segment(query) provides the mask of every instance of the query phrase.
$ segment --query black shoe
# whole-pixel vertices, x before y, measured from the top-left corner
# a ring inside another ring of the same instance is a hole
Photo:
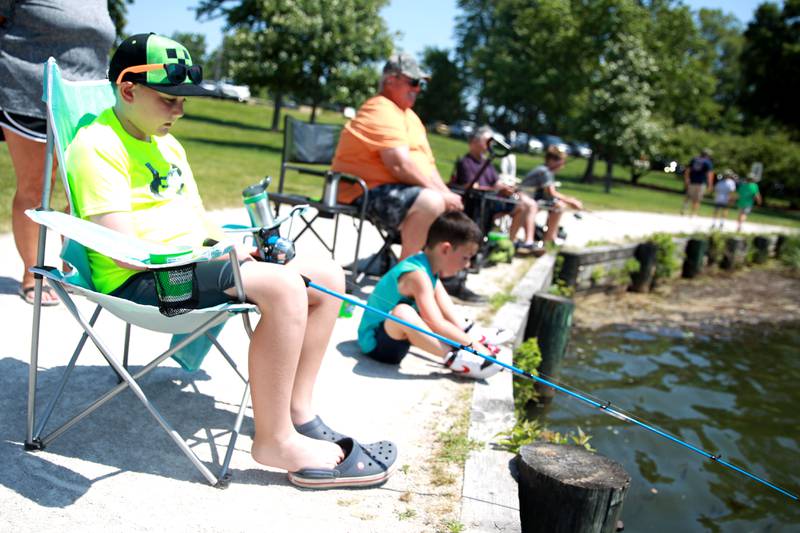
[[[473,305],[484,304],[488,302],[488,298],[485,296],[474,292],[467,288],[466,285],[462,285],[459,290],[449,295],[464,304]]]

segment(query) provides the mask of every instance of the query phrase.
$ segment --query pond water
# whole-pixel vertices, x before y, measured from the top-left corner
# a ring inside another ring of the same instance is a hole
[[[587,392],[712,453],[721,453],[726,460],[797,494],[800,490],[800,322],[776,325],[742,326],[705,331],[609,326],[596,331],[575,331],[558,380],[564,384]],[[800,503],[652,433],[616,419],[559,393],[544,416],[550,428],[563,432],[580,427],[592,435],[591,445],[600,453],[621,463],[632,478],[622,515],[626,531],[668,532],[707,531],[800,531]]]

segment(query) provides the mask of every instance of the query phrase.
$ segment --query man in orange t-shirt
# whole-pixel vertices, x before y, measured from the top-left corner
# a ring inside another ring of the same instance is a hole
[[[420,251],[425,243],[429,227],[435,218],[447,210],[463,209],[461,197],[448,189],[437,170],[424,125],[412,109],[423,81],[430,76],[421,70],[414,59],[408,53],[392,54],[384,67],[379,93],[365,102],[356,115],[343,129],[332,164],[332,171],[360,176],[366,183],[369,190],[368,214],[400,229],[402,246],[401,260]],[[342,182],[339,187],[338,200],[343,203],[358,205],[362,199],[358,185]]]

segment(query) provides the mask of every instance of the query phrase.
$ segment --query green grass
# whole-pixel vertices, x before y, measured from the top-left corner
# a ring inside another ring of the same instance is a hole
[[[186,103],[186,116],[175,125],[173,133],[185,147],[207,209],[239,206],[241,189],[268,175],[278,178],[283,140],[281,132],[270,131],[272,107],[264,104],[242,104],[220,100],[196,99]],[[603,193],[602,179],[593,184],[579,183],[587,161],[572,158],[558,175],[564,193],[579,197],[589,209],[637,210],[666,213],[678,213],[682,202],[682,182],[675,176],[652,171],[641,179],[642,183],[669,188],[675,192],[658,191],[615,181],[611,194]],[[467,142],[431,133],[430,140],[441,175],[448,181],[456,160],[466,152]],[[15,179],[5,142],[0,145],[0,231],[9,231],[11,200],[15,186]],[[774,209],[756,208],[748,221],[800,227],[800,212]],[[319,196],[321,187],[319,180],[312,177],[289,175],[287,189],[291,192]],[[542,162],[542,156],[518,155],[518,168],[521,175]],[[319,116],[319,123],[344,123],[340,114],[323,111]],[[630,182],[629,170],[625,167],[615,166],[614,179]],[[53,202],[55,208],[65,204],[61,190],[57,184]],[[701,215],[711,215],[713,208],[709,200],[701,207]],[[289,114],[307,121],[308,113],[289,109]],[[596,173],[605,172],[605,165],[597,164]]]

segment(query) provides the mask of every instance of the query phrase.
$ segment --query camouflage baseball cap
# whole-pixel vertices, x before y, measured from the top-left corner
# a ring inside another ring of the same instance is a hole
[[[421,70],[416,60],[409,54],[403,52],[392,54],[384,66],[383,73],[399,73],[414,79],[430,79],[430,74]]]
[[[178,96],[213,96],[212,92],[202,88],[199,84],[202,80],[202,67],[194,64],[188,50],[181,44],[171,39],[153,33],[133,35],[122,42],[111,58],[108,75],[111,82],[115,84],[122,73],[122,81],[129,81],[143,85],[166,94]]]

